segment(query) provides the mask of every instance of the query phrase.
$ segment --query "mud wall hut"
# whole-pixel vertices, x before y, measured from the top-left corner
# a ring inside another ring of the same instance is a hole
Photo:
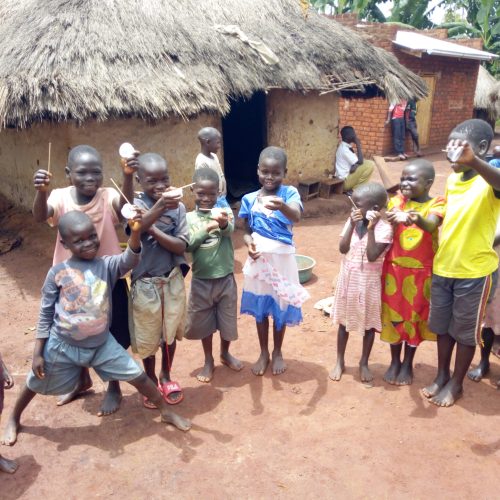
[[[398,63],[393,55],[374,47],[347,28],[312,11],[304,11],[297,0],[86,0],[4,0],[0,6],[0,167],[5,175],[0,192],[19,205],[30,207],[33,194],[31,177],[36,169],[46,165],[48,141],[52,142],[53,186],[66,185],[63,169],[69,148],[87,142],[103,153],[106,179],[119,176],[117,150],[120,142],[129,141],[142,151],[152,150],[163,154],[169,162],[173,184],[187,183],[191,178],[194,159],[198,151],[196,131],[209,124],[223,130],[223,157],[230,190],[236,197],[252,187],[259,150],[269,144],[280,145],[289,151],[289,181],[296,182],[301,176],[320,174],[331,161],[337,142],[340,92],[374,92],[394,98],[422,97],[427,90],[423,81]]]

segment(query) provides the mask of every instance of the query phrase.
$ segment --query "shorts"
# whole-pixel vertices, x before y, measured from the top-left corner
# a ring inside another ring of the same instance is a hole
[[[154,355],[163,339],[170,345],[176,340],[183,340],[186,316],[186,295],[183,275],[180,267],[175,267],[167,277],[144,277],[137,280],[132,284],[129,300],[129,328],[131,335],[132,350],[142,359]]]
[[[463,279],[447,278],[433,274],[432,279],[430,313],[428,325],[430,330],[438,335],[448,334],[459,343],[468,346],[474,346],[482,343],[481,332],[487,301],[491,298],[496,287],[497,273],[479,278]]]
[[[237,286],[232,273],[222,278],[206,279],[192,278],[185,337],[192,340],[201,340],[219,331],[222,339],[226,341],[233,341],[238,338],[237,327]]]
[[[131,344],[128,321],[128,287],[126,279],[119,279],[112,290],[112,319],[110,327],[110,332],[116,340],[125,350],[129,348]]]
[[[26,382],[28,388],[34,392],[46,395],[60,395],[67,394],[75,388],[81,373],[81,367],[92,367],[104,382],[112,380],[123,381],[131,381],[142,375],[143,371],[129,354],[117,342],[112,335],[108,335],[106,342],[98,347],[88,348],[71,345],[52,334],[46,342],[43,350],[45,377],[41,379],[37,378],[32,370],[28,374]]]

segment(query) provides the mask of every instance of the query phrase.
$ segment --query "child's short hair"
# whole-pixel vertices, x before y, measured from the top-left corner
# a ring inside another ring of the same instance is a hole
[[[160,155],[156,153],[144,153],[139,155],[138,159],[139,167],[137,171],[142,172],[145,167],[152,165],[164,165],[165,168],[167,168],[167,161]]]
[[[475,145],[479,145],[480,141],[486,140],[488,144],[488,149],[494,137],[494,132],[492,128],[486,121],[479,119],[470,119],[461,123],[455,127],[452,131],[452,133],[456,132],[464,135]]]
[[[351,126],[345,126],[341,129],[340,133],[342,140],[342,141],[347,142],[349,143],[353,141],[355,136],[355,131],[353,127]]]
[[[82,224],[93,223],[89,216],[85,213],[77,210],[73,210],[63,214],[60,218],[57,226],[60,234],[63,239],[69,235],[69,230]]]
[[[195,170],[193,177],[193,182],[198,183],[198,182],[207,181],[213,182],[217,187],[219,184],[219,179],[218,175],[212,168],[208,167],[200,167]]]
[[[368,182],[354,189],[354,193],[361,198],[368,198],[381,208],[385,207],[387,204],[388,197],[386,189],[380,184],[375,182]]]
[[[426,178],[429,179],[434,180],[435,178],[435,170],[433,165],[430,161],[420,158],[418,159],[413,160],[407,165],[410,166],[414,166],[418,168],[418,170],[425,174]]]
[[[262,150],[259,157],[259,166],[261,161],[267,158],[273,159],[278,161],[282,163],[284,169],[286,169],[287,163],[287,156],[285,151],[281,148],[273,146],[269,146]]]
[[[200,141],[213,139],[217,137],[221,137],[221,133],[215,128],[213,127],[202,127],[204,128],[200,129],[197,136]]]
[[[79,145],[74,147],[69,151],[68,155],[67,166],[70,167],[77,163],[79,157],[83,154],[89,154],[96,157],[100,162],[102,162],[100,153],[93,147],[88,145]]]

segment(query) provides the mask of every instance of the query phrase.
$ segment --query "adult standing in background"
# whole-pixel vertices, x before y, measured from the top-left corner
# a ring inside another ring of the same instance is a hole
[[[400,160],[405,160],[407,157],[404,152],[405,134],[406,130],[405,121],[405,112],[407,105],[407,100],[402,100],[396,103],[391,103],[388,110],[387,119],[384,126],[391,124],[393,143],[394,149]]]

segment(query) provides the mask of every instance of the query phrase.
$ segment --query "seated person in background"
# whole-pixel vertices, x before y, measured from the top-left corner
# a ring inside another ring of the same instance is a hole
[[[493,157],[489,162],[489,164],[497,168],[500,168],[500,145],[499,147],[498,145],[493,148]]]
[[[345,126],[340,130],[341,141],[336,151],[335,164],[335,176],[344,180],[343,191],[350,193],[355,188],[369,181],[374,168],[373,162],[369,160],[364,160],[360,142],[353,127],[349,126]],[[354,152],[353,146],[355,146],[357,152]]]

